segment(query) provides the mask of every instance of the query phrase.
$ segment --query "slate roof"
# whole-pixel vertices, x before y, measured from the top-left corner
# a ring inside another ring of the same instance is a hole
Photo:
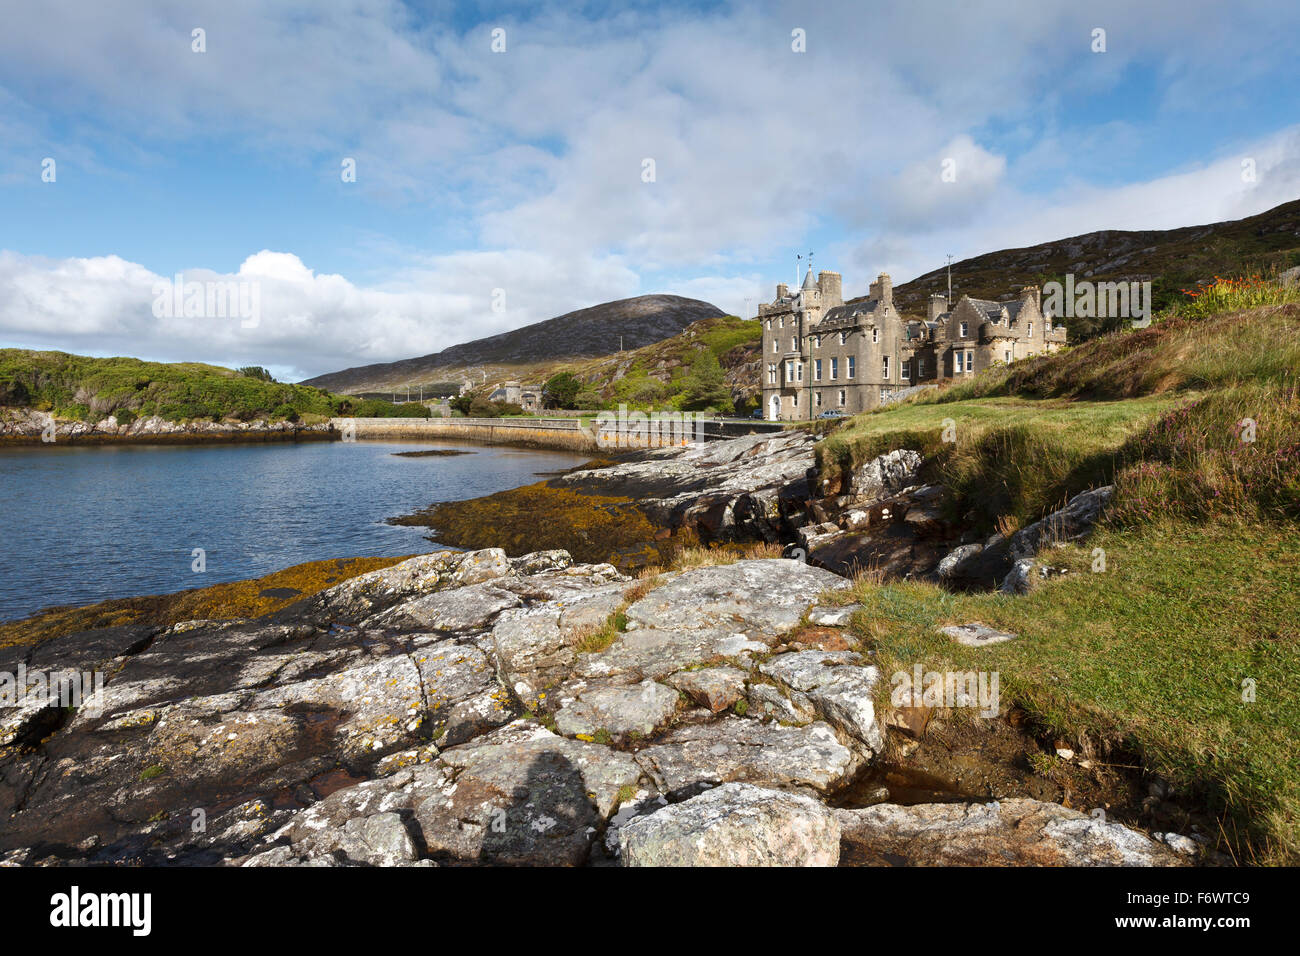
[[[823,317],[822,322],[828,322],[834,324],[840,322],[848,322],[855,315],[859,313],[869,314],[877,310],[880,303],[878,298],[873,298],[863,302],[838,306],[827,311]]]

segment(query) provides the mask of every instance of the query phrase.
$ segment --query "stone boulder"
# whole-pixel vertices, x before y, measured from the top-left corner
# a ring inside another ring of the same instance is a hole
[[[860,655],[847,651],[819,651],[811,650],[777,655],[759,666],[761,672],[799,693],[815,708],[817,715],[841,732],[851,745],[867,758],[884,749],[883,731],[875,715],[874,698],[880,675],[876,666],[863,666]]]
[[[667,678],[666,683],[689,696],[697,703],[713,713],[719,713],[736,703],[745,693],[745,672],[733,667],[720,666],[678,672]]]
[[[615,736],[648,735],[672,718],[678,703],[678,691],[654,681],[646,680],[634,685],[596,687],[582,691],[575,701],[562,706],[555,714],[556,727],[566,736],[591,735],[603,730]]]
[[[837,866],[840,849],[840,829],[836,816],[819,801],[808,796],[730,782],[678,804],[670,805],[625,824],[619,829],[620,855],[626,866]]]
[[[848,492],[854,502],[866,502],[886,498],[898,493],[908,486],[918,484],[918,475],[922,462],[921,454],[909,449],[899,449],[876,457],[855,469],[850,480]]]

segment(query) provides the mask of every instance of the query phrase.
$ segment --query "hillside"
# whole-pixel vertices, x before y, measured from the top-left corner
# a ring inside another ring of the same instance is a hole
[[[302,384],[352,392],[379,391],[400,386],[477,379],[485,373],[489,383],[507,379],[537,377],[539,370],[560,361],[611,355],[619,352],[621,335],[623,350],[631,350],[672,337],[696,321],[724,314],[708,302],[677,296],[655,294],[614,301],[564,314],[558,317],[412,359],[356,367],[305,380]]]
[[[758,352],[761,346],[761,329],[757,320],[743,320],[733,315],[700,320],[671,338],[624,353],[584,362],[558,364],[553,371],[571,371],[590,388],[589,393],[594,400],[588,408],[599,404],[615,406],[623,402],[634,408],[681,407],[685,383],[703,349],[718,362],[722,386],[729,396],[732,408],[719,408],[724,412],[756,406],[761,395]]]
[[[339,413],[378,416],[427,414],[422,406],[396,406],[384,401],[354,399],[309,386],[275,382],[261,369],[236,370],[199,363],[160,363],[125,357],[95,358],[54,351],[0,349],[0,407],[52,413],[56,419],[95,422],[114,415],[120,425],[153,416],[170,422],[235,420],[245,422],[259,419],[319,422]]]
[[[994,300],[1008,298],[1022,286],[1063,279],[1066,273],[1095,281],[1153,281],[1154,310],[1161,310],[1182,298],[1180,291],[1221,275],[1279,272],[1300,265],[1300,199],[1246,219],[1166,230],[1128,231],[1109,230],[1087,233],[1029,247],[994,251],[952,264],[952,287],[954,299],[964,294]],[[947,291],[947,268],[940,268],[894,288],[896,306],[905,314],[924,315],[929,295]],[[1095,329],[1081,324],[1071,328],[1071,340],[1087,336]]]

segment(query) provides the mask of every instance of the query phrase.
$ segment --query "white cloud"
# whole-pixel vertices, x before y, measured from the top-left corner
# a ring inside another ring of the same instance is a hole
[[[204,359],[229,365],[258,364],[281,369],[295,377],[307,377],[341,368],[426,354],[455,344],[545,319],[574,308],[636,294],[637,277],[616,259],[572,260],[561,269],[549,258],[531,253],[466,253],[435,259],[402,274],[389,288],[359,287],[340,275],[316,274],[292,254],[264,250],[248,257],[236,273],[225,275],[202,269],[184,270],[182,283],[233,282],[257,283],[260,319],[251,329],[239,316],[155,315],[156,286],[176,280],[114,256],[55,260],[0,251],[0,334],[9,344],[101,354],[124,354],[167,361]],[[504,311],[492,311],[493,289],[505,290]]]
[[[256,4],[162,2],[143,15],[135,3],[53,1],[9,10],[0,40],[0,135],[0,188],[47,148],[114,176],[113,162],[150,162],[197,143],[214,143],[320,171],[351,155],[358,160],[358,192],[371,206],[427,204],[463,250],[430,257],[411,250],[413,239],[374,236],[374,279],[315,273],[285,243],[249,256],[234,276],[263,282],[262,324],[158,322],[149,311],[152,271],[116,257],[43,259],[16,252],[0,255],[0,333],[24,344],[279,366],[308,374],[416,355],[610,299],[656,290],[695,295],[734,313],[790,277],[786,253],[820,237],[817,264],[843,272],[848,293],[882,270],[901,282],[944,261],[1102,228],[1160,228],[1248,215],[1300,194],[1294,132],[1241,147],[1257,156],[1258,183],[1240,183],[1240,156],[1216,152],[1212,117],[1188,132],[1185,164],[1130,185],[1097,185],[1075,173],[1080,158],[1141,154],[1151,134],[1140,120],[1084,114],[1136,71],[1160,77],[1161,109],[1246,103],[1283,63],[1300,13],[1290,0],[1256,3],[1208,31],[1203,23],[1224,17],[1213,0],[1056,4],[898,5],[742,3],[707,14],[685,9],[621,12],[593,22],[554,6],[501,14],[509,52],[489,52],[490,23],[461,33],[424,22],[394,0],[311,6],[285,0]],[[193,26],[207,29],[208,53],[189,52]],[[1107,29],[1108,53],[1090,53],[1091,29]],[[790,29],[807,30],[807,53],[790,51]],[[506,312],[489,310],[494,288],[506,289]],[[643,159],[655,159],[656,182],[641,182]],[[942,181],[942,159],[955,159],[955,182]]]

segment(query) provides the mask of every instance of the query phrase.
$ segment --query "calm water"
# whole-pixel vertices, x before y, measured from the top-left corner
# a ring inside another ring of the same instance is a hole
[[[173,447],[143,446],[0,449],[0,620],[10,620],[48,606],[92,603],[112,598],[163,593],[257,576],[298,563],[337,557],[401,555],[432,550],[424,529],[386,525],[383,520],[442,501],[476,497],[537,481],[536,473],[570,468],[585,459],[569,453],[433,443],[325,442]],[[397,458],[393,452],[455,446],[474,453],[448,457]],[[195,547],[206,551],[206,573],[191,569]]]

